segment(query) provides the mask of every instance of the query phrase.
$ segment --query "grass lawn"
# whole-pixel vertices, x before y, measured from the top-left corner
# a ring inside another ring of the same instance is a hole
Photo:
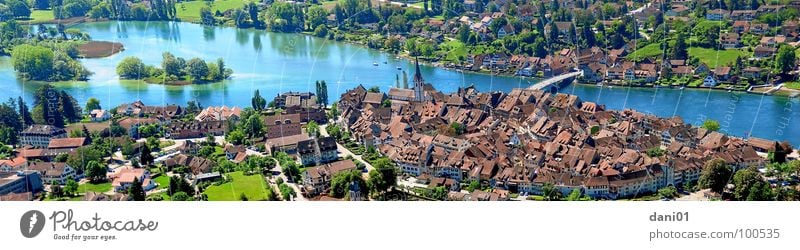
[[[797,90],[800,90],[800,82],[785,82],[784,85],[784,87]]]
[[[706,63],[710,68],[715,68],[719,66],[731,65],[735,63],[737,57],[740,56],[743,58],[747,58],[750,57],[750,52],[745,51],[736,49],[722,50],[717,50],[698,47],[691,47],[687,50],[690,56],[699,58],[702,63]]]
[[[165,175],[161,175],[161,176],[155,178],[154,180],[157,184],[158,182],[158,189],[164,189],[168,188],[169,184],[169,177]]]
[[[220,186],[213,185],[208,187],[204,192],[208,197],[208,201],[238,201],[240,197],[240,194],[244,193],[248,198],[248,200],[266,200],[267,196],[266,183],[263,176],[259,174],[257,175],[246,176],[241,172],[228,173],[233,180]]]
[[[176,4],[177,17],[184,21],[195,22],[200,22],[200,8],[207,6],[205,1],[189,1]],[[244,7],[242,6],[246,5],[244,0],[215,0],[210,7],[213,13],[217,11],[224,12],[231,9]]]
[[[655,57],[659,57],[661,56],[663,52],[660,47],[660,43],[654,43],[638,49],[632,53],[626,56],[626,58],[634,60],[641,60],[645,58]]]
[[[78,187],[78,193],[94,192],[103,193],[111,190],[113,185],[109,182],[105,182],[107,183],[102,183],[94,184],[90,183],[80,184]]]
[[[456,62],[460,61],[459,58],[463,58],[463,60],[466,60],[467,54],[467,49],[465,44],[460,41],[456,40],[445,41],[441,46],[447,49],[447,54],[446,61]]]
[[[30,17],[32,22],[41,22],[54,20],[54,15],[52,10],[33,10],[31,13]]]

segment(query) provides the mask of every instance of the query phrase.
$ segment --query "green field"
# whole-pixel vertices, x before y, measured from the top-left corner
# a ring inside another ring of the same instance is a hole
[[[53,10],[33,10],[30,17],[32,22],[42,22],[54,20],[54,15],[52,11]]]
[[[161,175],[161,176],[155,178],[154,181],[159,184],[158,185],[157,189],[164,189],[169,187],[169,177],[165,175]]]
[[[266,200],[268,195],[266,189],[267,185],[263,176],[259,174],[257,175],[246,176],[241,172],[228,173],[233,180],[222,185],[213,185],[208,187],[204,192],[208,197],[208,201],[238,201],[240,198],[240,194],[244,193],[247,196],[249,200]]]
[[[645,58],[658,57],[659,57],[659,59],[663,52],[660,47],[660,43],[652,43],[654,44],[650,44],[638,49],[630,54],[626,56],[626,58],[639,61]]]
[[[740,56],[745,59],[750,57],[750,52],[745,51],[736,49],[720,50],[716,50],[698,47],[689,47],[688,52],[690,57],[697,57],[701,62],[706,64],[711,68],[715,68],[719,66],[731,65],[735,63],[737,57]]]
[[[177,16],[179,18],[183,21],[194,22],[200,22],[200,9],[207,6],[205,1],[191,1],[176,4]],[[213,12],[219,11],[224,12],[231,9],[244,7],[245,3],[245,0],[217,0],[212,3],[210,7]]]
[[[466,45],[461,42],[457,40],[452,40],[444,42],[441,46],[442,48],[446,48],[447,52],[446,60],[451,62],[455,62],[462,61],[458,59],[462,57],[462,60],[466,60],[467,54],[467,50]]]
[[[97,184],[88,183],[80,184],[78,187],[78,193],[95,192],[102,193],[110,191],[112,189],[112,185],[109,181],[105,183],[101,183]]]
[[[784,85],[787,88],[798,90],[800,90],[800,82],[785,82]]]

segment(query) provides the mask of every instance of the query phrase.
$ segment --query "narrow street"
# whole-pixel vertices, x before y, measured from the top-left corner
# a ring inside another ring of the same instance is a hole
[[[362,177],[366,179],[369,178],[368,173],[370,171],[374,169],[374,167],[363,159],[362,157],[353,153],[343,145],[341,144],[337,141],[337,150],[340,157],[344,158],[348,156],[349,156],[365,165],[367,172],[362,174]],[[326,130],[327,124],[326,124],[318,126],[320,127],[320,134],[324,137],[330,136],[329,135]]]

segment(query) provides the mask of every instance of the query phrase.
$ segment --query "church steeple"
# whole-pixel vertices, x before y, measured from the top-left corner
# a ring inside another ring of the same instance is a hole
[[[413,80],[414,85],[415,101],[420,102],[426,100],[424,90],[424,86],[425,82],[423,78],[422,77],[419,65],[418,58],[415,58],[415,72]]]
[[[420,82],[420,85],[424,85],[424,80],[422,77],[418,61],[418,58],[415,57],[415,72],[413,80],[414,82],[414,86],[416,87]]]

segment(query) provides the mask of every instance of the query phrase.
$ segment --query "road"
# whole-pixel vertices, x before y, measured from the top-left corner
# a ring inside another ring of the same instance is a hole
[[[354,159],[364,164],[368,171],[375,169],[373,166],[366,161],[360,156],[353,153],[348,149],[337,141],[337,149],[339,157],[346,158],[347,156],[351,156]],[[327,124],[323,124],[325,125],[320,125],[320,134],[325,137],[329,136],[326,130]],[[368,173],[363,173],[362,176],[365,180],[369,178]]]

